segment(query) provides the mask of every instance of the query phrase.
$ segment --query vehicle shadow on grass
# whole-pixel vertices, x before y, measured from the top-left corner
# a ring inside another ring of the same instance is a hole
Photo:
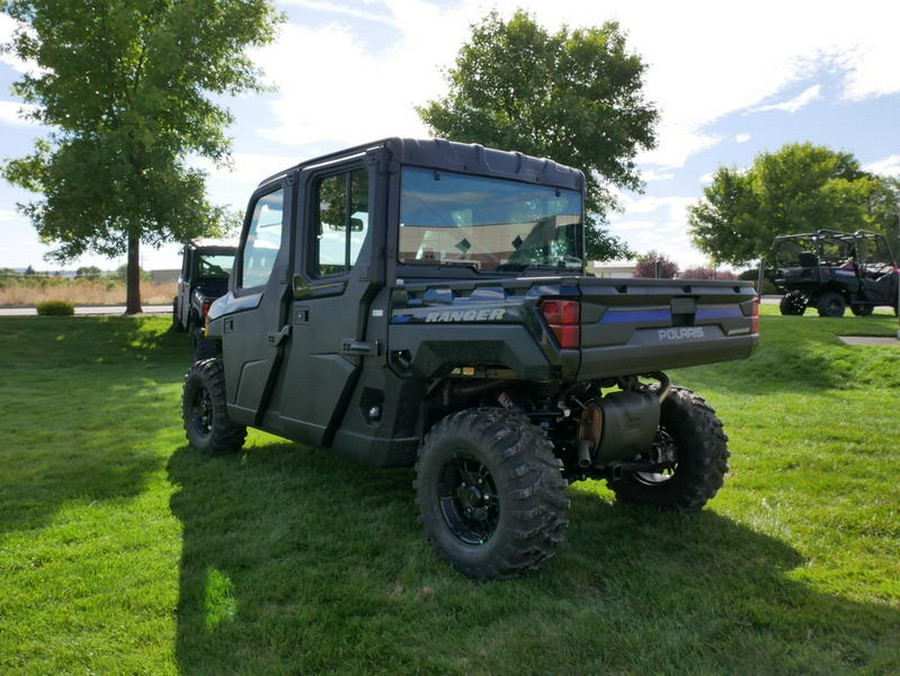
[[[572,487],[571,527],[560,553],[536,572],[507,582],[474,583],[452,570],[429,550],[417,518],[409,470],[368,470],[332,457],[323,451],[267,441],[238,456],[207,458],[184,446],[168,462],[170,481],[179,487],[170,504],[183,529],[175,657],[184,673],[510,673],[633,673],[695,671],[699,673],[832,673],[860,668],[891,671],[891,638],[900,626],[898,610],[823,594],[791,576],[810,564],[790,545],[709,510],[687,516],[613,504],[606,498]]]
[[[715,511],[715,501],[699,513],[674,513],[616,502],[598,483],[592,482],[571,487],[572,502],[567,546],[559,553],[569,570],[582,570],[570,578],[589,596],[615,599],[618,614],[632,619],[629,634],[664,666],[663,671],[683,669],[686,658],[702,672],[735,673],[838,673],[863,667],[879,674],[889,662],[900,665],[896,636],[900,628],[900,611],[885,604],[870,604],[824,593],[804,581],[804,570],[829,565],[809,560],[790,544],[790,537],[773,537]]]

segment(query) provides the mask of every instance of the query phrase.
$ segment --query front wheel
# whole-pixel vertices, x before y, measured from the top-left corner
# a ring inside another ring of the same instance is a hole
[[[183,422],[187,438],[192,446],[209,455],[215,455],[238,452],[242,447],[246,437],[246,427],[233,423],[227,414],[224,370],[221,361],[216,359],[207,359],[202,361],[195,362],[186,375],[183,388],[182,407]]]
[[[478,580],[511,578],[537,567],[556,552],[568,522],[565,515],[570,503],[565,493],[567,483],[561,475],[561,462],[553,455],[552,445],[527,417],[500,409],[484,408],[465,410],[447,417],[434,426],[425,439],[417,460],[415,488],[424,529],[436,552],[467,576]]]
[[[864,317],[872,315],[874,311],[874,306],[867,304],[852,304],[850,307],[851,311],[855,316],[859,316]]]
[[[675,461],[655,472],[625,471],[621,477],[609,481],[608,485],[620,501],[661,507],[668,509],[692,511],[701,509],[717,492],[724,482],[729,454],[721,421],[703,399],[688,389],[675,387],[662,404],[657,442],[668,447],[669,455]]]
[[[791,291],[783,296],[779,304],[781,314],[788,316],[796,316],[803,315],[807,307],[808,301],[806,295],[799,291]]]

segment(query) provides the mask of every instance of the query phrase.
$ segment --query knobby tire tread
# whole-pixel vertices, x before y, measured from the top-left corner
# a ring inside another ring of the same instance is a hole
[[[414,484],[427,537],[438,554],[468,576],[477,579],[508,579],[535,569],[553,555],[562,541],[568,522],[565,516],[570,502],[565,492],[567,484],[561,473],[561,462],[553,454],[553,446],[526,416],[501,409],[482,408],[464,410],[451,415],[436,424],[425,438],[416,467],[417,477]],[[488,549],[454,547],[449,552],[445,542],[449,534],[441,516],[432,504],[434,487],[425,483],[434,478],[433,455],[446,455],[441,446],[454,440],[464,440],[483,449],[478,460],[490,465],[498,485],[503,513],[501,523],[508,531],[493,534],[488,557],[482,556]]]
[[[234,424],[228,416],[224,370],[221,360],[210,358],[195,362],[185,377],[182,402],[183,418],[184,427],[188,441],[196,448],[209,455],[220,455],[240,452],[245,441],[247,432],[246,426]],[[212,411],[212,420],[208,434],[201,434],[198,430],[191,410],[193,395],[200,388],[204,388],[209,392]]]
[[[696,511],[702,509],[724,484],[724,478],[728,471],[727,461],[730,455],[727,449],[728,438],[717,415],[702,397],[685,388],[673,387],[668,399],[664,402],[661,423],[677,445],[679,455],[675,473],[669,481],[654,485],[644,483],[634,472],[627,472],[618,480],[609,482],[609,486],[621,501],[683,511]]]

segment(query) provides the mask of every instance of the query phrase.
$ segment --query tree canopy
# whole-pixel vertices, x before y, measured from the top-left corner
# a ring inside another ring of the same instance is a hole
[[[654,106],[644,100],[642,88],[645,66],[639,56],[628,52],[625,36],[616,22],[607,22],[598,28],[561,29],[552,35],[521,9],[507,23],[494,11],[474,27],[470,41],[461,48],[454,66],[446,73],[450,93],[417,109],[420,116],[435,134],[457,141],[478,143],[550,158],[582,170],[586,177],[586,208],[590,227],[586,228],[588,256],[598,260],[632,255],[626,244],[596,226],[606,221],[607,212],[617,206],[614,188],[642,189],[635,161],[638,150],[655,147],[655,125],[659,116]]]
[[[814,231],[820,228],[848,231],[867,229],[893,236],[897,221],[897,208],[900,191],[896,180],[872,175],[863,171],[854,155],[807,143],[787,144],[775,153],[760,153],[747,170],[719,167],[698,203],[689,208],[690,233],[697,247],[711,257],[714,262],[740,265],[767,255],[776,235]]]
[[[20,24],[7,49],[36,67],[13,85],[14,93],[36,108],[31,117],[53,130],[48,138],[37,141],[32,155],[7,161],[1,173],[7,180],[43,197],[19,207],[31,220],[42,240],[58,246],[49,256],[68,261],[90,250],[108,256],[128,255],[128,313],[140,312],[140,243],[155,245],[221,231],[230,215],[206,199],[206,173],[190,166],[191,157],[204,157],[220,164],[227,163],[231,143],[224,132],[233,115],[213,97],[261,89],[257,71],[243,49],[272,41],[279,18],[269,0],[111,0],[73,3],[67,0],[7,0],[0,8]]]

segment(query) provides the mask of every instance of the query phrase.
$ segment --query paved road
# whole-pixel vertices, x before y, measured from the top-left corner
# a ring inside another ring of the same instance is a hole
[[[110,306],[75,306],[75,315],[93,316],[100,315],[121,315],[125,313],[125,305],[114,305]],[[35,307],[6,307],[0,309],[0,317],[5,316],[35,316],[37,313]],[[144,314],[170,314],[172,311],[172,304],[166,304],[164,305],[143,305],[143,310]]]
[[[125,308],[124,304],[114,306],[93,306],[75,307],[75,315],[119,315],[124,314]],[[0,307],[0,317],[5,316],[29,316],[36,315],[36,311],[34,307],[8,307],[4,308]],[[163,305],[143,305],[143,310],[145,314],[164,314],[169,313],[173,310],[171,304]],[[762,296],[761,302],[768,304],[777,304],[780,300],[780,296]]]

